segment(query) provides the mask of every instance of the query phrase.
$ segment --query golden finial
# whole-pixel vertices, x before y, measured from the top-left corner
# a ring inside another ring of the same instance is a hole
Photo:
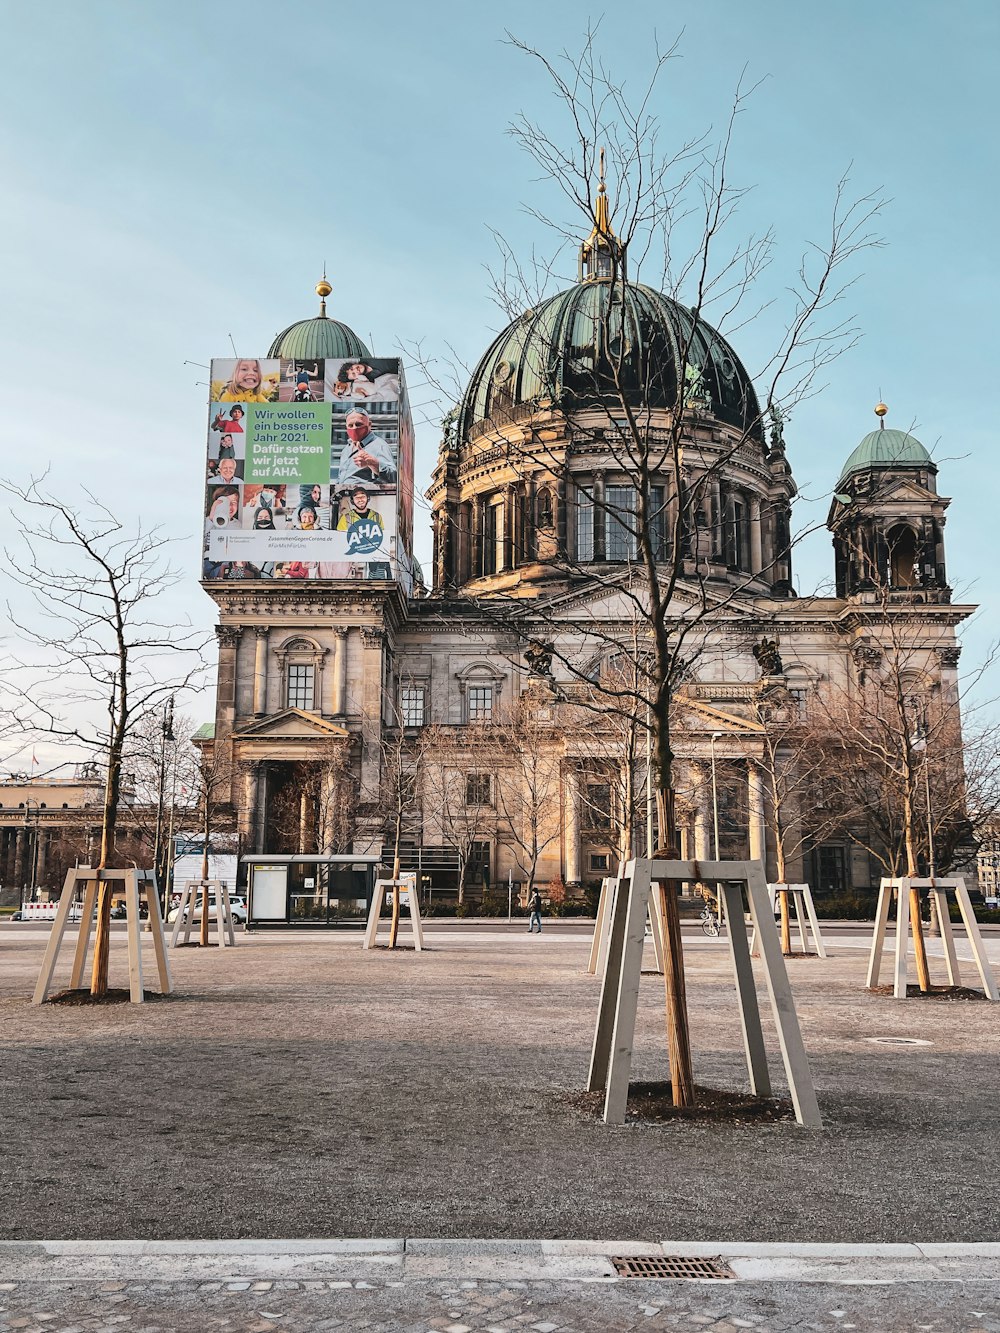
[[[889,410],[887,406],[884,402],[880,401],[875,406],[874,411],[880,422],[880,429],[884,429],[884,418]]]
[[[322,278],[320,282],[316,284],[315,291],[321,297],[320,317],[326,317],[326,297],[330,295],[332,291],[332,287],[328,281],[324,265],[324,269]]]
[[[606,238],[613,236],[610,224],[610,215],[606,191],[605,176],[605,151],[602,147],[599,152],[599,182],[598,195],[595,205],[595,216],[596,226],[590,240],[595,239],[597,235]]]
[[[579,259],[579,277],[581,282],[610,278],[612,273],[612,251],[617,241],[610,222],[610,212],[605,183],[605,151],[602,147],[599,151],[599,185],[594,207],[594,225],[588,237],[581,245]]]

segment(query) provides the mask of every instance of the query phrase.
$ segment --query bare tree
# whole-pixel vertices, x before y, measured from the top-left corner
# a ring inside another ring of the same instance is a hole
[[[495,710],[490,729],[498,758],[495,768],[496,805],[498,816],[498,834],[502,834],[525,881],[528,897],[533,889],[540,859],[560,835],[560,813],[563,783],[562,753],[564,746],[561,729],[556,726],[551,694],[543,688],[526,690],[510,706]]]
[[[428,828],[455,852],[458,865],[457,902],[461,906],[465,905],[471,869],[478,864],[478,848],[497,828],[498,818],[496,804],[498,758],[491,725],[485,722],[459,728],[436,725],[424,729],[425,756],[420,780],[421,802],[425,823],[425,841]]]
[[[888,588],[882,588],[877,615],[870,618],[868,636],[857,646],[853,676],[841,684],[831,683],[816,697],[830,734],[838,738],[841,773],[850,773],[850,780],[827,784],[825,802],[847,836],[866,850],[890,878],[915,878],[944,871],[962,848],[967,855],[972,849],[972,834],[967,813],[967,785],[961,720],[962,700],[982,673],[977,671],[960,689],[955,671],[958,654],[943,626],[938,637],[913,621],[907,606],[891,604]],[[930,985],[919,890],[911,888],[909,906],[919,984],[924,992]],[[981,792],[996,800],[996,763],[979,757]],[[986,727],[985,746],[996,744],[996,727]]]
[[[78,742],[88,754],[103,754],[106,776],[99,869],[116,865],[116,831],[122,788],[123,763],[129,738],[142,718],[172,694],[201,680],[203,637],[188,628],[159,621],[150,605],[180,577],[165,560],[170,541],[156,530],[128,529],[89,491],[84,504],[75,507],[48,494],[40,477],[24,488],[2,481],[0,487],[14,500],[13,519],[18,546],[5,552],[9,574],[32,596],[39,620],[22,631],[26,654],[9,659],[2,688],[9,723],[22,733]],[[112,886],[100,883],[91,993],[98,997],[107,991]],[[180,657],[180,672],[167,663]]]
[[[784,682],[767,678],[758,683],[750,704],[748,722],[753,734],[738,741],[761,777],[759,807],[750,813],[758,815],[770,834],[775,854],[775,879],[780,886],[788,882],[789,864],[802,856],[807,847],[837,827],[837,815],[813,799],[817,790],[838,767],[843,754],[839,736],[831,730],[812,698],[793,695]],[[782,951],[787,956],[791,954],[791,940],[788,895],[779,893]]]
[[[387,701],[391,720],[390,726],[383,726],[379,740],[381,755],[378,805],[384,829],[383,844],[392,847],[392,918],[388,948],[396,948],[400,914],[401,849],[405,834],[411,830],[415,819],[417,790],[427,751],[428,733],[421,729],[407,730],[399,701]],[[414,892],[419,892],[419,886],[414,886]]]
[[[511,132],[553,188],[592,229],[581,250],[581,275],[596,278],[598,334],[592,346],[538,348],[544,385],[535,400],[531,428],[519,430],[500,393],[476,433],[504,458],[512,484],[524,483],[534,511],[534,554],[539,565],[588,576],[615,590],[645,642],[640,680],[603,690],[597,707],[649,720],[660,853],[677,855],[675,753],[670,702],[704,649],[710,624],[762,571],[751,568],[725,588],[711,582],[713,566],[746,568],[747,562],[727,559],[729,546],[744,541],[738,513],[720,507],[718,480],[748,446],[766,458],[773,479],[765,517],[771,535],[770,581],[775,589],[788,584],[792,485],[783,453],[782,425],[795,405],[817,389],[822,368],[856,340],[857,330],[837,310],[851,282],[850,263],[880,242],[870,229],[881,203],[873,194],[851,200],[845,179],[836,186],[826,239],[809,246],[791,283],[786,327],[759,377],[765,386],[762,411],[749,389],[744,395],[745,412],[724,432],[710,430],[711,400],[706,378],[706,347],[725,348],[716,329],[737,326],[759,311],[758,281],[776,253],[774,232],[730,240],[744,188],[733,183],[731,155],[736,126],[752,90],[739,85],[719,141],[697,139],[663,152],[654,104],[675,49],[654,51],[652,73],[635,96],[602,64],[592,29],[580,54],[551,59],[515,37],[512,45],[543,69],[564,122],[557,130],[519,116]],[[495,588],[479,590],[469,577],[460,580],[482,614],[506,625],[525,644],[543,637],[568,677],[590,685],[591,672],[578,651],[581,634],[589,640],[587,657],[618,652],[631,631],[593,621],[579,623],[570,649],[564,613],[547,620],[545,606]],[[667,1027],[675,1104],[689,1107],[694,1098],[678,910],[673,893],[665,894]],[[670,347],[632,334],[633,283],[654,270],[657,290],[683,298]],[[558,261],[544,261],[525,272],[506,246],[503,271],[493,277],[495,299],[508,315],[540,304]],[[437,534],[438,546],[485,552],[500,537],[483,529]],[[549,486],[577,509],[576,549],[561,521],[540,506]],[[595,474],[617,473],[628,480],[618,487],[580,478],[577,458],[589,450],[597,456]],[[576,226],[534,209],[535,217],[565,242]],[[591,565],[609,554],[626,566],[624,575],[595,574]],[[604,146],[609,149],[615,222],[604,180]],[[677,595],[682,586],[696,595],[679,610]],[[484,557],[479,573],[490,574],[496,563]],[[769,451],[763,444],[766,421],[772,425]],[[436,479],[446,484],[447,463]]]

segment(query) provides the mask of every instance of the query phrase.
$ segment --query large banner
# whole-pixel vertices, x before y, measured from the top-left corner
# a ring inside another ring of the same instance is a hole
[[[399,359],[311,360],[226,359],[212,361],[205,508],[204,579],[396,579],[409,591],[412,583],[413,428]]]

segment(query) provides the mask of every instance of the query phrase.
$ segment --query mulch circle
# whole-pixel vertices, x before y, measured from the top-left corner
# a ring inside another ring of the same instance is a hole
[[[64,990],[49,997],[47,1003],[68,1006],[94,1006],[130,1003],[131,998],[129,988],[109,988],[103,996],[93,996],[88,988]],[[157,991],[143,990],[144,1001],[159,1001],[174,998]]]
[[[731,1092],[695,1085],[696,1105],[692,1108],[678,1108],[673,1105],[671,1082],[658,1082],[634,1082],[630,1084],[626,1113],[626,1123],[665,1123],[678,1120],[734,1123],[776,1123],[794,1120],[794,1108],[789,1098],[764,1098],[748,1093]],[[585,1116],[597,1120],[602,1120],[605,1094],[601,1091],[570,1094],[566,1100]]]
[[[939,985],[932,985],[929,991],[923,992],[917,984],[908,984],[906,990],[907,998],[942,1001],[963,1000],[986,1001],[987,997],[983,991],[963,986]],[[894,992],[893,984],[868,987],[869,993],[880,996],[892,996]]]

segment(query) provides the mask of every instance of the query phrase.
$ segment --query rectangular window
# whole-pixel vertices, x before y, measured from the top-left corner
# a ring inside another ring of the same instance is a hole
[[[481,805],[492,805],[492,782],[490,774],[474,773],[468,773],[466,781],[466,805],[470,806]]]
[[[468,722],[482,722],[491,720],[493,708],[493,686],[468,686]]]
[[[400,692],[400,709],[403,727],[422,727],[425,722],[425,695],[423,686],[403,686]]]
[[[608,854],[591,854],[590,859],[590,870],[605,872],[609,869],[609,858]]]
[[[584,812],[586,827],[595,830],[610,830],[612,823],[612,795],[610,783],[591,783],[586,784],[585,807]]]
[[[626,561],[636,559],[636,542],[635,527],[636,499],[634,487],[628,486],[607,486],[605,495],[606,515],[606,548],[608,561]]]
[[[650,502],[649,506],[650,520],[650,531],[654,556],[658,562],[667,560],[667,517],[665,507],[665,489],[659,485],[650,488]]]
[[[594,558],[594,508],[591,496],[578,491],[578,501],[576,514],[577,530],[577,559],[581,562],[591,562]]]
[[[503,502],[502,497],[491,500],[485,504],[483,511],[483,526],[482,573],[487,575],[499,572],[504,567],[504,525]]]
[[[312,665],[290,664],[288,668],[287,687],[287,707],[300,709],[308,711],[313,709],[314,699],[314,669]]]

